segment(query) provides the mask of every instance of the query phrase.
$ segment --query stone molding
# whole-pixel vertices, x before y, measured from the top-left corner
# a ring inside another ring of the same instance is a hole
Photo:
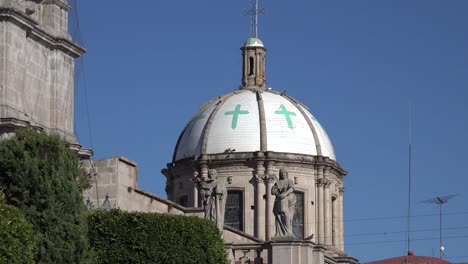
[[[0,21],[5,21],[13,23],[22,28],[26,31],[26,37],[33,39],[46,47],[51,50],[59,50],[72,57],[77,58],[84,54],[86,50],[72,41],[62,37],[58,37],[54,36],[41,27],[38,22],[37,22],[24,13],[14,8],[10,8],[0,7]]]
[[[43,3],[44,4],[54,4],[58,6],[62,9],[68,12],[69,11],[71,10],[71,6],[69,5],[65,2],[61,0],[44,0]]]
[[[308,166],[312,169],[318,168],[319,169],[328,169],[329,173],[336,174],[341,179],[347,175],[348,173],[339,163],[326,157],[309,155],[287,153],[271,152],[262,152],[263,156],[257,152],[233,152],[227,157],[225,153],[213,154],[205,154],[200,157],[190,157],[166,164],[168,168],[175,167],[194,167],[192,166],[198,167],[203,164],[207,164],[210,166],[215,166],[219,164],[231,164],[238,163],[242,165],[260,159],[266,163],[264,164],[283,163],[292,165],[296,164],[307,167]]]

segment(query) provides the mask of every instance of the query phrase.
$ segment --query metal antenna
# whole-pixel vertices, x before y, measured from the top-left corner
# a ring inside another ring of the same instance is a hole
[[[251,7],[250,9],[243,12],[242,14],[251,16],[250,32],[250,36],[253,37],[258,38],[258,15],[260,14],[264,14],[265,12],[264,8],[260,9],[259,10],[258,4],[258,0],[251,0]]]
[[[440,254],[440,259],[442,259],[443,255],[444,248],[442,242],[442,205],[448,202],[448,200],[452,199],[453,197],[457,196],[457,194],[453,194],[453,195],[444,196],[440,197],[436,197],[428,200],[422,201],[419,203],[434,203],[439,205],[440,211],[440,246],[439,250]]]
[[[411,247],[410,241],[411,239],[411,186],[411,160],[412,156],[411,141],[411,104],[409,101],[408,106],[408,143],[409,141],[408,150],[408,218],[407,229],[408,227],[407,236],[407,254],[409,254]]]

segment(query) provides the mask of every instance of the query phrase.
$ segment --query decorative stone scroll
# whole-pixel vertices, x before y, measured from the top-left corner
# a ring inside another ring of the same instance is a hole
[[[344,187],[340,187],[339,190],[339,195],[342,196],[343,196],[344,192],[345,192],[345,188]]]
[[[316,185],[319,187],[323,186],[324,184],[324,180],[322,178],[318,178],[314,181],[316,181]]]

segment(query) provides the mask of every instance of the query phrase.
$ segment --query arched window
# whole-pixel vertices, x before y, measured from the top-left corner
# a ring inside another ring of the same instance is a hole
[[[254,59],[253,57],[249,57],[249,74],[250,76],[254,75]]]
[[[243,191],[237,190],[228,190],[228,193],[226,203],[225,213],[224,224],[236,229],[243,231]]]
[[[293,233],[297,238],[302,239],[304,236],[304,196],[303,192],[293,192],[296,196],[296,204],[294,216],[293,221]]]

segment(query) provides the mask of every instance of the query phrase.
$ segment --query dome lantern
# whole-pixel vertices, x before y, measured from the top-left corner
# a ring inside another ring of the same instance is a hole
[[[241,49],[243,58],[243,63],[242,84],[241,89],[257,89],[261,88],[265,89],[266,84],[265,77],[265,54],[266,50],[264,46],[262,41],[258,37],[258,15],[264,13],[264,9],[259,9],[258,4],[258,0],[253,0],[251,9],[244,13],[251,16],[251,22],[250,37],[246,41],[244,45]]]
[[[250,37],[245,43],[241,50],[242,50],[243,62],[242,89],[243,88],[251,89],[256,87],[259,88],[265,88],[266,84],[265,75],[265,58],[266,50],[263,43],[260,39],[254,37]]]

